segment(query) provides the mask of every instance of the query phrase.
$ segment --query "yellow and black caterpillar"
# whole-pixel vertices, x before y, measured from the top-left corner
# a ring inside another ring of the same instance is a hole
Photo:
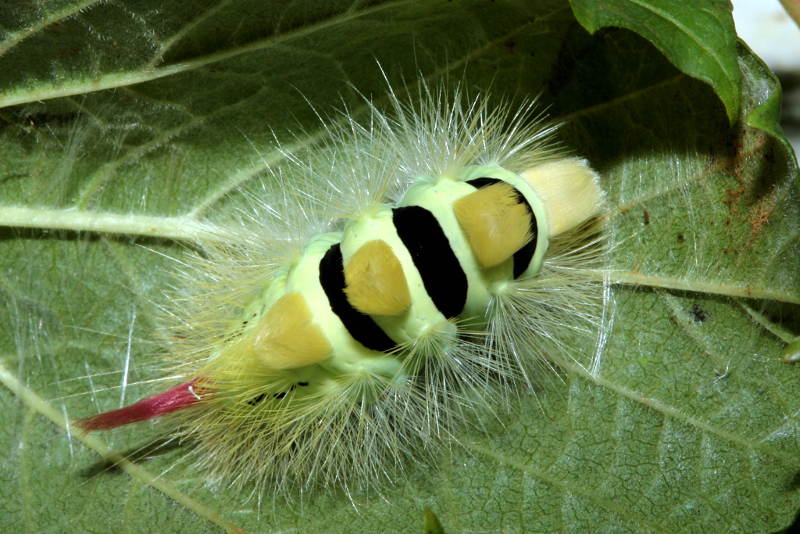
[[[424,457],[483,412],[508,403],[512,392],[528,386],[537,367],[568,357],[574,336],[594,335],[603,293],[594,270],[602,265],[604,236],[597,217],[604,201],[598,178],[583,159],[564,156],[551,141],[554,126],[543,126],[531,103],[512,113],[505,104],[492,109],[481,97],[469,99],[424,89],[417,105],[403,105],[392,92],[393,111],[385,114],[374,107],[364,123],[346,116],[341,124],[327,127],[331,145],[301,158],[288,154],[289,165],[273,170],[251,202],[225,230],[223,239],[199,244],[204,252],[184,274],[186,288],[174,300],[168,345],[170,374],[183,377],[178,386],[121,409],[84,419],[80,424],[86,430],[106,429],[163,415],[173,419],[178,436],[192,441],[196,465],[211,479],[282,491],[322,486],[372,485],[405,462]]]

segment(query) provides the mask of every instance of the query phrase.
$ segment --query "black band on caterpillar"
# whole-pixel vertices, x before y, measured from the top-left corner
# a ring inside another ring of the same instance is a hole
[[[320,262],[319,269],[319,277],[320,283],[327,297],[332,310],[339,318],[352,337],[357,341],[369,349],[384,352],[388,352],[394,349],[396,344],[377,324],[371,317],[356,310],[349,302],[344,291],[346,284],[343,267],[343,259],[339,243],[330,247]]]
[[[437,308],[447,318],[457,317],[463,310],[467,299],[468,281],[462,267],[436,217],[427,209],[417,206],[407,206],[393,209],[393,221],[398,235],[409,252],[422,279],[426,291]]]
[[[533,238],[513,255],[513,278],[516,279],[524,273],[530,264],[536,249],[538,232],[538,227],[535,215],[528,201],[523,194],[514,188],[519,202],[525,206],[531,216],[530,233]],[[477,189],[503,181],[499,179],[487,177],[480,177],[466,182]]]

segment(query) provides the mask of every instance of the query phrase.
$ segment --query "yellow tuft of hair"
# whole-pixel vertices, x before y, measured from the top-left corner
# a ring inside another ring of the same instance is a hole
[[[516,190],[510,185],[504,182],[498,182],[484,187],[457,200],[453,205],[456,217],[470,244],[476,259],[483,268],[489,268],[498,265],[506,260],[531,240],[532,236],[530,232],[531,216],[526,206],[520,202]]]
[[[543,201],[549,225],[549,236],[554,236],[573,229],[588,219],[599,214],[602,208],[604,196],[599,184],[599,177],[591,168],[586,160],[578,158],[565,158],[560,160],[545,163],[523,171],[520,175],[532,188]]]
[[[384,240],[372,240],[362,245],[349,260],[344,270],[346,285],[345,292],[350,303],[354,308],[365,314],[390,316],[402,313],[409,307],[411,300],[409,289],[401,264],[389,245]]]
[[[253,343],[253,349],[258,359],[268,367],[274,369],[288,369],[300,367],[315,363],[324,359],[331,355],[333,348],[320,327],[313,322],[313,317],[304,296],[298,292],[290,292],[278,299],[264,316],[257,327]]]

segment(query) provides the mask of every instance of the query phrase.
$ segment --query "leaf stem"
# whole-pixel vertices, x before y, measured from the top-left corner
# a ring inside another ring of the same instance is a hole
[[[242,528],[224,519],[216,512],[182,492],[167,481],[151,473],[140,466],[133,463],[123,456],[109,448],[107,444],[96,436],[87,434],[83,432],[70,432],[71,426],[67,417],[28,387],[21,383],[19,379],[5,367],[0,360],[0,382],[19,398],[29,407],[54,423],[63,430],[71,434],[72,438],[80,442],[120,468],[133,477],[158,490],[203,518],[220,526],[230,533],[241,534],[245,532]]]
[[[714,280],[703,280],[673,277],[655,274],[648,274],[614,270],[608,274],[610,282],[616,284],[633,285],[686,291],[722,295],[732,297],[771,300],[796,304],[800,304],[800,295],[792,294],[782,290],[747,284],[727,283]],[[598,280],[603,280],[603,273],[598,271]]]
[[[7,206],[0,208],[0,226],[91,232],[136,235],[185,241],[212,240],[224,240],[224,230],[186,216],[170,217],[95,212],[72,209],[56,209]]]

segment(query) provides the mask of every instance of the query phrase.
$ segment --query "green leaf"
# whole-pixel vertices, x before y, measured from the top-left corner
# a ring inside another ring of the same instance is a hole
[[[681,71],[711,85],[725,106],[731,124],[738,118],[740,106],[740,73],[737,63],[736,45],[737,41],[732,14],[732,6],[729,0],[698,0],[690,2],[679,0],[570,0],[576,17],[587,30],[593,33],[601,28],[610,26],[624,28],[634,31],[648,40],[659,50]]]
[[[780,361],[785,344],[773,331],[800,333],[800,203],[796,162],[777,126],[778,87],[771,73],[747,49],[738,48],[729,94],[742,94],[739,120],[731,127],[728,112],[738,109],[723,93],[674,68],[647,40],[621,28],[587,35],[563,1],[303,3],[267,8],[260,2],[194,2],[192,6],[155,1],[40,4],[37,12],[12,3],[0,15],[0,147],[0,397],[4,461],[0,463],[0,532],[217,532],[234,524],[250,532],[420,532],[424,508],[432,508],[448,532],[772,532],[790,525],[800,506],[796,476],[800,467],[800,369]],[[574,357],[587,367],[596,349],[603,353],[595,376],[576,363],[564,371],[564,379],[509,407],[488,434],[468,433],[434,465],[413,465],[379,496],[352,493],[357,510],[346,496],[333,491],[286,501],[205,486],[203,472],[183,465],[193,450],[180,444],[152,447],[114,469],[119,452],[133,451],[161,435],[162,426],[141,424],[86,438],[64,429],[63,420],[110,409],[160,389],[156,314],[178,259],[186,253],[184,241],[229,214],[229,192],[264,177],[263,164],[281,162],[272,134],[300,154],[321,142],[318,119],[308,102],[324,114],[343,101],[355,114],[365,111],[359,91],[384,104],[386,87],[376,59],[393,85],[464,78],[468,86],[510,98],[539,94],[552,115],[567,122],[561,133],[565,145],[588,158],[604,178],[615,245],[603,345],[586,346]]]

